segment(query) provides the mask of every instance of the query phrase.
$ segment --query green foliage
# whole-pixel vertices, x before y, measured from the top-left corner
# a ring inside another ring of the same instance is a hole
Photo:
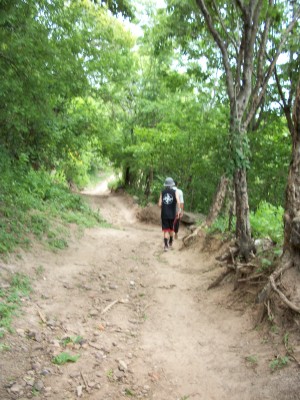
[[[69,353],[65,352],[61,352],[61,353],[53,358],[52,361],[53,364],[62,365],[63,365],[68,362],[75,362],[79,359],[80,355],[70,355]]]
[[[10,158],[22,160],[38,169],[42,167],[47,171],[54,169],[80,188],[87,184],[89,172],[103,164],[103,154],[109,146],[110,136],[114,136],[117,124],[112,116],[123,100],[122,87],[128,78],[128,72],[133,70],[133,57],[131,51],[133,40],[120,21],[113,17],[110,11],[123,13],[132,17],[132,9],[127,2],[107,2],[107,8],[97,2],[76,0],[68,3],[62,0],[17,2],[13,0],[0,6],[1,52],[0,62],[1,82],[0,100],[3,105],[0,111],[1,132],[0,137],[0,146],[8,150]]]
[[[262,257],[259,261],[260,261],[260,266],[257,271],[258,272],[266,272],[272,268],[273,267],[273,263],[270,259]]]
[[[41,169],[37,171],[24,165],[23,161],[11,163],[6,153],[2,152],[3,158],[0,157],[1,176],[0,197],[0,254],[7,254],[19,247],[27,248],[33,238],[47,242],[51,248],[60,249],[67,247],[68,231],[66,223],[74,223],[83,227],[91,227],[104,222],[98,213],[92,211],[85,201],[79,195],[71,194],[66,184],[56,180],[56,175],[52,175]]]
[[[261,201],[265,201],[277,207],[283,207],[285,199],[284,197],[287,180],[289,164],[290,164],[291,150],[290,135],[286,126],[286,122],[283,118],[279,117],[273,112],[269,112],[265,114],[264,119],[257,131],[250,133],[250,146],[252,154],[250,159],[251,167],[248,172],[249,198],[250,208],[256,209]]]
[[[256,211],[250,213],[250,219],[253,237],[258,238],[264,238],[269,237],[272,241],[278,245],[282,245],[283,235],[283,208],[274,206],[264,201],[262,201]],[[224,235],[228,230],[229,226],[228,215],[219,215],[208,230],[209,233],[220,233]],[[271,255],[271,259],[263,257],[261,260],[261,271],[269,268],[273,265],[272,260],[280,252],[277,247]],[[232,222],[232,227],[234,230],[235,221],[235,217]]]
[[[211,226],[207,229],[208,233],[214,234],[215,233],[220,233],[223,235],[226,233],[228,233],[229,227],[229,220],[228,215],[219,215],[215,221],[211,224]],[[231,233],[235,232],[234,231],[235,219],[232,224],[232,228]]]
[[[12,275],[10,284],[7,289],[1,289],[0,292],[0,339],[4,336],[7,331],[11,332],[12,330],[11,325],[13,317],[21,306],[21,297],[27,297],[30,293],[32,291],[29,278],[23,274],[17,273]]]
[[[270,237],[272,241],[279,244],[282,243],[283,237],[283,208],[274,206],[270,204],[263,200],[259,205],[255,212],[251,212],[250,216],[250,220],[252,229],[253,236],[257,238]]]

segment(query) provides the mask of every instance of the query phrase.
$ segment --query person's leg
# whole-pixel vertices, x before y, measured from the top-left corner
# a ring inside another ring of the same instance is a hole
[[[174,236],[176,240],[178,238],[179,224],[180,220],[177,216],[174,222],[174,231],[175,235]]]
[[[168,220],[162,219],[162,229],[163,235],[164,247],[164,251],[167,251],[168,247],[169,229],[169,225]]]
[[[170,220],[170,228],[171,226],[170,231],[169,242],[169,246],[172,250],[173,241],[174,233],[174,222],[175,222],[174,220]]]
[[[168,231],[164,231],[164,250],[166,251],[168,248],[168,243],[169,233]]]

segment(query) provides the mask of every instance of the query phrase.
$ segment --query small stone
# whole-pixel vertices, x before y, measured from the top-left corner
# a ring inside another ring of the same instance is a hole
[[[68,376],[71,376],[69,377],[73,379],[81,377],[80,376],[80,372],[75,372],[73,373],[72,373]]]
[[[34,389],[35,389],[40,392],[41,391],[44,389],[44,384],[42,380],[37,380],[34,384]]]
[[[116,380],[121,380],[124,376],[124,372],[119,370],[117,370],[116,372],[115,370],[114,376]]]
[[[17,384],[15,384],[10,388],[10,392],[14,394],[21,394],[23,393],[23,389],[21,385]]]
[[[21,337],[25,337],[26,335],[25,330],[23,329],[16,329],[16,333]]]
[[[119,287],[115,284],[110,284],[109,287],[109,289],[113,290],[117,290],[118,288]]]
[[[83,386],[79,385],[81,386],[77,386],[76,391],[77,393],[77,397],[81,397],[82,396]]]
[[[124,371],[124,372],[128,369],[127,365],[123,360],[119,360],[118,367],[120,371]]]

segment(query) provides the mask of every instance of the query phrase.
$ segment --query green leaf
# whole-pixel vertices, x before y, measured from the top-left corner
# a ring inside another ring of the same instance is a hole
[[[73,356],[66,352],[63,352],[61,353],[52,359],[53,364],[62,365],[68,362],[75,362],[79,359],[80,355],[75,355]]]

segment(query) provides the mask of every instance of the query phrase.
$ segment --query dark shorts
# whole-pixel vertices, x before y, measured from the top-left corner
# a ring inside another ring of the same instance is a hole
[[[178,218],[176,217],[174,221],[174,232],[177,233],[178,233],[179,229],[180,222],[180,218]]]
[[[167,232],[169,232],[174,231],[174,219],[162,219],[162,231]]]

